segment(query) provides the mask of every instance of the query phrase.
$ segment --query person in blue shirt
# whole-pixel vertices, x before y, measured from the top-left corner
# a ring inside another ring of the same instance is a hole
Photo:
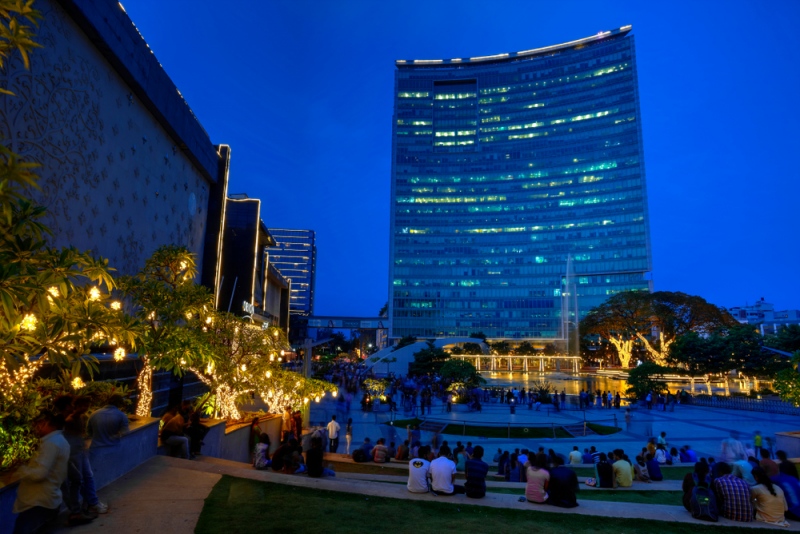
[[[489,467],[482,459],[484,452],[483,447],[477,445],[473,450],[472,457],[466,461],[465,472],[466,475],[465,490],[466,497],[473,498],[484,498],[486,491],[485,479],[488,473]]]
[[[778,475],[770,478],[772,483],[782,488],[787,507],[786,517],[790,519],[800,519],[800,480],[784,473],[779,473]]]
[[[663,475],[660,469],[659,463],[654,457],[652,453],[648,453],[646,463],[649,475],[652,481],[663,481]]]

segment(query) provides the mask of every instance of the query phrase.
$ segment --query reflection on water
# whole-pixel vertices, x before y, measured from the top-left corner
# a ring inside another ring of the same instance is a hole
[[[565,390],[567,395],[577,395],[582,390],[619,392],[623,397],[628,386],[626,381],[588,373],[572,374],[553,372],[531,372],[527,373],[517,372],[482,372],[481,375],[487,382],[486,386],[505,387],[513,386],[529,390],[531,385],[541,380],[547,381],[559,391]],[[691,387],[689,383],[675,382],[667,382],[666,386],[674,393],[681,389],[691,392]],[[708,393],[704,382],[696,380],[695,387],[695,393]],[[730,381],[730,392],[738,392],[738,386],[736,382]],[[712,391],[716,394],[724,393],[724,387],[716,387],[712,385]]]

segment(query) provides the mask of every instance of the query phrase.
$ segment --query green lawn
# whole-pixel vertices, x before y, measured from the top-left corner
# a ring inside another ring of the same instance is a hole
[[[401,533],[484,532],[490,528],[495,532],[527,534],[531,532],[592,534],[651,534],[655,531],[682,534],[720,533],[719,528],[696,523],[679,523],[643,521],[639,519],[602,518],[569,514],[554,514],[538,511],[531,506],[531,510],[499,509],[469,505],[462,496],[450,501],[434,502],[379,498],[283,485],[223,476],[206,500],[195,531],[201,534],[251,534],[259,531],[316,533],[393,532]],[[725,531],[758,532],[775,532],[775,529],[742,529],[726,527]]]
[[[687,473],[693,472],[693,467],[687,466],[683,466],[679,467],[662,467],[661,471],[664,478],[664,480],[682,480]],[[591,467],[577,467],[567,466],[574,470],[578,477],[595,477],[595,470]]]
[[[477,426],[458,424],[451,424],[446,426],[443,432],[444,434],[488,438],[509,438],[509,428],[506,426]],[[525,439],[554,438],[552,427],[536,427],[512,426],[510,430],[510,438]],[[403,419],[394,421],[393,426],[399,429],[405,428],[408,425],[419,425],[423,421],[415,417],[414,419]],[[555,426],[555,438],[571,438],[573,437],[559,426]],[[601,428],[602,425],[595,425]]]
[[[612,426],[598,424],[596,423],[587,422],[587,427],[592,429],[596,433],[600,435],[608,435],[616,433],[621,431],[621,428]]]
[[[578,494],[578,500],[588,500],[656,504],[675,505],[682,506],[682,491],[663,491],[655,490],[651,491],[629,490],[597,490],[583,489]],[[521,483],[519,488],[487,488],[488,492],[493,493],[519,495],[524,495],[525,484]]]

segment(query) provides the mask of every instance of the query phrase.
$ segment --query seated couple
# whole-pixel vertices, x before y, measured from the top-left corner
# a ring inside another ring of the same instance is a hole
[[[451,452],[447,445],[443,445],[440,449],[438,458],[434,459],[434,454],[429,446],[421,446],[416,456],[409,463],[409,474],[407,489],[413,493],[425,493],[429,491],[435,496],[451,496],[457,494],[464,494],[471,498],[483,498],[486,492],[485,478],[488,472],[488,465],[481,460],[485,450],[480,446],[474,447],[472,458],[466,461],[465,472],[467,479],[464,486],[455,484],[456,472],[456,464],[448,458]]]

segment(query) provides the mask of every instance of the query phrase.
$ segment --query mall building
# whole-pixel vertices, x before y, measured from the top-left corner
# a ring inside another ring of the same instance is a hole
[[[586,312],[619,291],[652,289],[650,239],[634,39],[628,26],[562,44],[509,53],[451,59],[396,60],[391,193],[389,302],[391,323],[390,338],[465,336],[478,331],[495,340],[562,340]]]

